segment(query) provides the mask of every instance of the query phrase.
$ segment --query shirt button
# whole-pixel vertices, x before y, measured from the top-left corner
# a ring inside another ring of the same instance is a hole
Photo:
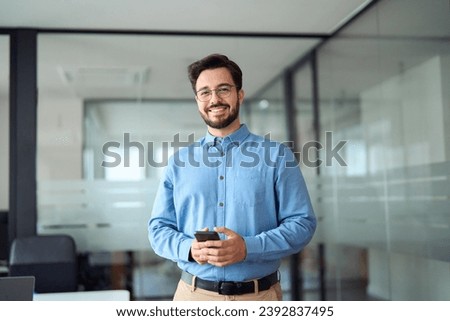
[[[219,179],[222,180],[224,179],[224,176],[220,175],[222,176],[219,176]]]
[[[223,207],[224,205],[223,201],[222,203],[221,201],[219,204],[220,207]]]

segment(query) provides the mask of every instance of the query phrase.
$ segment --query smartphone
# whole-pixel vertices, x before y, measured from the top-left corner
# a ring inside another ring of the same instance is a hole
[[[195,234],[194,234],[197,240],[197,241],[202,242],[209,240],[220,240],[220,238],[218,233],[214,231],[196,231]]]

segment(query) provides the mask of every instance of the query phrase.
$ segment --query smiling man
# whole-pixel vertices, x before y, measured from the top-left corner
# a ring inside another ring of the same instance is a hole
[[[244,93],[242,89],[234,85],[233,79],[229,71],[225,66],[217,69],[205,70],[198,76],[195,87],[200,89],[195,89],[197,101],[200,115],[208,126],[209,133],[218,137],[223,137],[235,131],[240,128],[239,115],[239,109],[244,97]],[[211,90],[211,86],[216,89]]]
[[[282,258],[298,252],[308,244],[314,234],[316,221],[304,180],[291,150],[284,145],[253,134],[239,121],[239,110],[244,98],[242,86],[242,72],[238,65],[223,55],[213,54],[191,64],[187,69],[200,114],[207,126],[206,137],[188,147],[180,150],[170,159],[156,196],[149,225],[149,240],[154,250],[158,255],[176,262],[183,272],[173,300],[282,300],[278,269]],[[199,231],[215,230],[221,237],[217,240],[198,240],[193,236]]]

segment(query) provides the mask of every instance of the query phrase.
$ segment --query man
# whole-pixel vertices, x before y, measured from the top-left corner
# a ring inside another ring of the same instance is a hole
[[[183,272],[173,300],[282,300],[278,271],[282,258],[298,252],[308,244],[315,230],[316,221],[303,177],[291,151],[286,146],[253,134],[239,121],[239,109],[244,97],[242,86],[242,72],[238,65],[223,55],[213,54],[191,64],[188,70],[200,114],[207,126],[208,132],[200,141],[179,151],[170,159],[156,197],[149,225],[149,240],[155,252],[159,255],[176,262]],[[222,236],[220,240],[197,241],[193,236],[197,230],[214,230]]]

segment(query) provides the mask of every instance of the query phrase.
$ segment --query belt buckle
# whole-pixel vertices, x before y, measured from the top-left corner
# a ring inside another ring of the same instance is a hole
[[[218,293],[222,295],[234,295],[243,294],[239,292],[241,292],[243,284],[242,282],[234,282],[220,281],[219,284],[218,289]]]

